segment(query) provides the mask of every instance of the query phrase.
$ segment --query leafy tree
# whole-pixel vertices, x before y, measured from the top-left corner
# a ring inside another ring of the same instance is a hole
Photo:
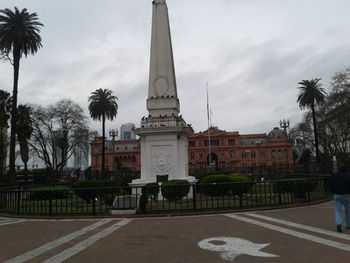
[[[4,176],[5,172],[6,165],[7,147],[8,145],[7,140],[7,136],[8,122],[10,118],[11,102],[11,98],[10,93],[7,92],[3,90],[0,90],[0,178]]]
[[[88,143],[88,139],[82,131],[88,129],[86,123],[87,119],[82,108],[76,103],[68,99],[63,99],[54,104],[47,107],[36,106],[32,106],[32,121],[33,131],[31,139],[29,143],[30,147],[34,150],[37,155],[45,164],[47,168],[55,174],[58,175],[60,170],[62,170],[67,161],[72,155],[77,145],[81,143]]]
[[[88,98],[89,102],[89,109],[90,115],[93,120],[97,120],[102,121],[102,140],[101,161],[102,159],[101,168],[101,174],[103,178],[105,174],[105,123],[106,119],[112,120],[116,117],[118,110],[118,106],[117,102],[118,98],[112,94],[112,91],[108,89],[97,89],[96,91],[92,92],[90,97]]]
[[[7,9],[0,10],[0,52],[8,57],[12,52],[12,60],[10,60],[14,70],[14,78],[12,100],[13,98],[13,106],[11,110],[11,129],[9,173],[10,173],[12,183],[15,184],[15,145],[16,135],[17,113],[17,103],[18,83],[20,60],[23,54],[26,58],[28,54],[34,54],[42,47],[39,27],[44,25],[38,21],[37,13],[29,13],[25,8],[20,11],[15,6],[14,11]]]
[[[301,109],[307,108],[311,109],[312,115],[314,135],[316,155],[317,162],[320,162],[319,151],[318,132],[317,128],[316,113],[316,106],[324,103],[326,99],[326,94],[325,90],[321,86],[323,85],[318,81],[322,80],[319,78],[308,80],[303,80],[297,84],[301,85],[298,87],[299,91],[297,101]]]
[[[31,110],[29,106],[23,105],[19,105],[18,108],[18,115],[16,128],[17,134],[17,138],[20,148],[20,154],[22,161],[24,164],[24,169],[25,177],[27,177],[28,172],[27,165],[29,158],[29,147],[28,142],[32,134],[33,130],[31,118]],[[27,181],[27,178],[24,179]]]

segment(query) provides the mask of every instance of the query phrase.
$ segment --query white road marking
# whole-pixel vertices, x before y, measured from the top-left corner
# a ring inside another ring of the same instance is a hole
[[[227,237],[214,237],[212,238],[204,239],[198,243],[198,246],[203,249],[209,250],[211,251],[220,252],[220,256],[225,260],[232,261],[239,255],[247,255],[259,257],[279,257],[279,256],[261,251],[259,250],[271,244],[269,243],[263,244],[259,244],[251,242],[247,240],[239,238]]]
[[[229,214],[225,216],[235,219],[262,227],[279,232],[289,235],[294,236],[298,238],[307,240],[324,245],[335,248],[344,250],[350,252],[350,245],[318,237],[300,232],[288,229],[273,225],[265,223],[255,220],[239,216],[233,214]]]
[[[77,231],[62,237],[58,239],[39,247],[20,255],[4,262],[2,263],[21,263],[29,260],[44,253],[57,247],[86,233],[95,229],[100,226],[105,224],[111,221],[112,220],[106,219],[108,220],[101,220],[97,222],[96,223],[83,228]]]
[[[345,234],[341,233],[338,233],[331,231],[319,228],[309,226],[291,222],[290,221],[277,219],[261,215],[252,213],[243,213],[246,215],[258,218],[277,223],[282,224],[289,226],[294,227],[301,229],[306,230],[317,233],[334,237],[341,239],[348,240],[350,240],[350,235]]]
[[[65,250],[58,254],[42,262],[43,263],[58,263],[62,262],[80,252],[86,249],[93,244],[99,240],[109,235],[121,227],[127,224],[133,220],[131,219],[124,219],[119,222],[103,230],[96,234],[81,242],[70,248]]]
[[[5,221],[1,221],[0,223],[0,226],[14,224],[18,223],[25,222],[25,220],[9,220]]]

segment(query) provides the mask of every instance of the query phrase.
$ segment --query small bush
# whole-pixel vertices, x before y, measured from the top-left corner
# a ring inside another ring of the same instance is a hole
[[[158,197],[159,191],[159,187],[158,183],[148,183],[142,187],[142,194],[152,198],[154,200],[156,200]]]
[[[283,193],[290,193],[296,198],[301,199],[305,199],[308,192],[309,192],[313,191],[316,186],[316,183],[310,180],[306,179],[289,179],[291,180],[275,181],[273,187],[274,185],[274,192]]]
[[[47,187],[39,187],[31,189],[31,191],[28,197],[28,199],[33,200],[49,200],[50,198],[53,199],[65,199],[68,195],[69,192],[68,191],[67,187],[63,186],[51,186]]]
[[[202,181],[199,187],[199,191],[206,195],[211,196],[220,196],[229,194],[231,190],[232,184],[230,183],[234,182],[234,181],[233,177],[227,175],[221,174],[218,174],[214,175],[209,175],[202,179]]]
[[[230,174],[230,176],[233,180],[234,185],[233,183],[231,189],[231,191],[232,195],[236,195],[241,196],[241,195],[249,192],[253,186],[254,184],[252,176],[237,174]]]
[[[252,179],[250,176],[238,174],[232,174],[228,175],[220,174],[210,175],[204,178],[201,183],[199,189],[202,193],[211,196],[222,196],[231,194],[240,196],[241,195],[249,192],[253,185]]]
[[[178,201],[182,199],[183,197],[187,195],[190,189],[190,183],[186,180],[169,180],[171,181],[164,182],[162,183],[161,192],[164,198],[170,201]]]
[[[102,181],[99,181],[98,184],[97,193],[97,197],[107,205],[110,206],[112,206],[115,196],[119,194],[120,192],[120,190],[118,182],[110,180],[106,180]]]
[[[78,181],[73,184],[74,193],[82,199],[89,203],[97,197],[97,192],[94,190],[85,188],[95,188],[99,187],[100,182],[98,181]]]
[[[126,175],[122,176],[122,177],[119,181],[119,185],[123,187],[127,187],[129,183],[130,183],[134,180],[139,178],[140,177],[135,175],[129,174],[131,175]]]

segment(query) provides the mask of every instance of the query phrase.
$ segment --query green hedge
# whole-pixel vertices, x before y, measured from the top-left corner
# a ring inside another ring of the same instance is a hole
[[[151,197],[151,199],[156,200],[158,199],[159,189],[160,188],[158,183],[154,182],[155,183],[149,183],[143,186],[141,192],[141,194],[139,202],[139,208],[141,211],[145,211],[148,201],[149,197]]]
[[[233,180],[234,184],[232,185],[231,192],[232,195],[236,195],[240,196],[247,193],[251,190],[254,185],[253,179],[252,176],[239,174],[230,174],[230,176]]]
[[[233,177],[227,175],[221,174],[217,174],[213,175],[209,175],[203,178],[200,185],[198,190],[202,193],[209,196],[217,196],[228,195],[231,190],[232,182],[235,182],[234,181]]]
[[[150,197],[154,200],[156,200],[160,191],[158,183],[148,183],[142,187],[142,194],[146,195],[146,196]]]
[[[190,183],[186,180],[169,180],[171,181],[164,182],[162,183],[161,192],[164,198],[170,201],[171,201],[175,202],[180,200],[189,193],[190,187]]]
[[[210,175],[203,178],[201,183],[198,188],[198,192],[202,193],[209,196],[222,196],[231,194],[234,195],[241,195],[245,193],[248,193],[254,184],[251,177],[249,176],[237,174],[228,175],[220,174]]]
[[[82,199],[89,203],[97,197],[97,192],[90,189],[84,189],[87,188],[95,188],[99,187],[99,181],[88,180],[86,181],[79,181],[74,183],[73,185],[74,193]]]
[[[308,193],[314,190],[316,186],[316,182],[313,181],[309,179],[290,179],[288,180],[283,180],[274,182],[273,186],[274,192],[281,193],[290,193],[296,198],[300,199],[304,199],[306,198]]]
[[[42,187],[32,188],[30,193],[28,197],[28,199],[33,200],[42,200],[57,199],[64,199],[68,196],[69,192],[69,191],[66,186],[50,186],[46,187]]]

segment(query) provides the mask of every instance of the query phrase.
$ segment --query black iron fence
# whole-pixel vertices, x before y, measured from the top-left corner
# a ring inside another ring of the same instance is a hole
[[[211,210],[238,209],[244,209],[266,207],[276,207],[285,205],[309,202],[324,199],[330,197],[327,185],[328,177],[314,177],[310,178],[289,179],[268,181],[264,180],[240,183],[227,183],[162,186],[154,184],[142,187],[82,188],[68,188],[64,190],[23,190],[19,189],[5,190],[0,190],[0,213],[6,214],[29,215],[58,216],[71,215],[107,215],[114,211],[130,210],[140,214],[154,213],[187,212]]]

